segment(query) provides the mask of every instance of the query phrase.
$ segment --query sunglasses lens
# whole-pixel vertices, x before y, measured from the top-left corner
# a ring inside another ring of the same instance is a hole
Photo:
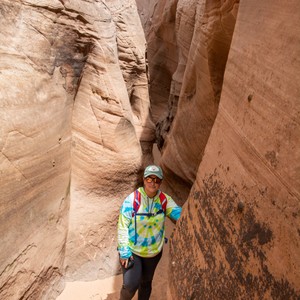
[[[158,177],[153,178],[151,177],[147,177],[146,180],[149,184],[150,183],[154,181],[155,183],[160,184],[161,183],[161,179],[157,178]]]
[[[157,178],[154,179],[155,183],[160,184],[161,183],[161,179]]]

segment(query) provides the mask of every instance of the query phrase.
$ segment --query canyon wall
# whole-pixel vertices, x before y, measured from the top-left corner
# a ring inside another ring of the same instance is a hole
[[[204,150],[217,114],[226,63],[235,24],[238,7],[238,1],[195,1],[160,1],[153,14],[151,30],[146,35],[148,39],[148,55],[150,63],[149,69],[150,77],[150,88],[151,102],[155,109],[163,110],[155,102],[167,104],[167,111],[165,116],[154,112],[153,118],[157,123],[157,140],[159,148],[164,150],[161,163],[166,175],[166,180],[170,187],[175,187],[171,193],[176,193],[179,202],[183,204],[195,179]],[[169,88],[166,96],[162,92],[166,84]],[[172,125],[172,134],[168,133]],[[163,77],[167,82],[160,79],[159,76]],[[176,115],[176,121],[173,121]]]
[[[152,145],[155,141],[162,153],[161,163],[166,177],[164,186],[183,207],[183,213],[170,241],[169,299],[298,299],[300,295],[299,195],[300,191],[300,129],[299,124],[300,38],[299,2],[294,0],[283,6],[280,1],[196,0],[145,1],[121,0],[106,1],[62,0],[2,0],[0,7],[1,20],[0,43],[0,150],[0,229],[3,242],[0,247],[0,299],[54,299],[63,287],[64,280],[91,280],[115,274],[119,271],[116,248],[116,225],[119,208],[123,199],[139,182],[142,168],[152,160]]]
[[[146,72],[145,39],[134,1],[49,1],[26,0],[22,1],[3,0],[0,5],[1,23],[0,93],[1,119],[0,155],[1,165],[0,227],[2,240],[0,248],[0,299],[54,299],[63,286],[63,275],[69,280],[101,278],[116,273],[118,269],[116,246],[116,221],[122,198],[132,190],[140,177],[140,169],[152,160],[152,144],[154,140],[154,126],[149,116],[148,78]]]
[[[97,4],[97,10],[94,4],[89,10],[89,24],[93,24],[97,35],[94,39],[92,49],[90,49],[74,103],[72,127],[72,176],[69,232],[66,250],[66,275],[69,280],[95,279],[115,274],[119,268],[116,257],[116,223],[121,201],[133,188],[140,176],[140,168],[152,160],[152,145],[155,137],[154,132],[154,125],[150,119],[149,112],[148,80],[146,70],[145,47],[145,39],[134,1],[107,1],[107,3]],[[73,10],[79,10],[80,6],[67,6]]]
[[[176,113],[167,135],[163,140],[161,162],[173,190],[192,188],[171,242],[169,274],[170,299],[300,299],[300,247],[299,242],[300,208],[299,203],[300,197],[300,132],[299,119],[300,113],[299,98],[300,62],[298,58],[300,52],[299,1],[292,1],[283,7],[280,1],[241,1],[237,7],[238,1],[178,1],[175,19],[179,58],[177,70],[172,76],[169,102],[173,101],[175,95],[173,87],[180,85]],[[158,124],[170,122],[169,116]],[[162,18],[168,13],[162,11]],[[181,61],[186,61],[180,69]]]
[[[0,207],[0,229],[1,233],[0,260],[0,299],[38,299],[41,294],[47,295],[50,286],[58,283],[62,274],[68,222],[67,218],[70,198],[71,144],[71,126],[73,98],[68,91],[67,77],[63,73],[64,61],[78,65],[78,74],[83,66],[80,58],[74,60],[73,40],[66,39],[64,24],[59,22],[55,24],[55,12],[62,9],[62,4],[53,0],[49,9],[39,8],[27,1],[23,3],[16,1],[2,1],[0,11],[1,17],[0,98],[1,134],[0,138],[1,184]]]

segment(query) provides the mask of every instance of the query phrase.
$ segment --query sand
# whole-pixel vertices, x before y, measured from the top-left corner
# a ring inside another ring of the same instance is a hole
[[[105,279],[87,282],[79,281],[71,282],[67,282],[64,290],[61,295],[57,296],[57,300],[119,300],[119,291],[122,285],[122,275],[119,275],[111,277]],[[164,245],[163,255],[161,261],[160,261],[154,276],[152,293],[150,300],[166,300],[167,298],[168,274],[167,270],[168,266],[169,254],[169,244]],[[166,223],[166,236],[169,238],[174,226],[167,218]],[[133,300],[137,300],[137,293],[133,299]]]
[[[74,282],[68,282],[63,292],[57,299],[58,300],[102,300],[107,299],[111,294],[115,297],[110,299],[118,299],[118,292],[119,288],[122,284],[122,275],[118,275],[106,279],[87,282],[76,281]]]

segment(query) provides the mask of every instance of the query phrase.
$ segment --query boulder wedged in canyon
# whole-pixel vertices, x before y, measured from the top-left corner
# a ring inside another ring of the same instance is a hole
[[[170,288],[173,299],[300,299],[300,253],[299,236],[300,216],[299,203],[300,197],[299,158],[300,154],[299,99],[300,63],[298,57],[300,46],[300,36],[299,1],[291,1],[284,8],[281,1],[241,1],[226,68],[217,118],[213,126],[197,176],[171,243]],[[176,131],[177,137],[186,135],[186,129]],[[176,119],[179,115],[180,102]]]
[[[28,0],[11,2],[4,0],[0,4],[1,24],[0,95],[1,137],[0,142],[1,156],[1,215],[0,224],[2,240],[0,266],[0,299],[52,299],[61,288],[60,283],[66,267],[68,279],[91,279],[111,275],[118,266],[113,266],[116,259],[115,224],[121,200],[133,187],[143,165],[152,160],[152,144],[154,140],[154,126],[149,116],[148,80],[146,72],[145,40],[134,1],[91,2],[87,1],[44,1]]]

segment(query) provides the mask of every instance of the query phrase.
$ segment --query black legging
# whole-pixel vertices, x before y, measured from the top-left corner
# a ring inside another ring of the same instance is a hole
[[[162,256],[162,252],[161,252],[154,257],[148,258],[144,258],[133,254],[134,260],[134,264],[132,268],[126,270],[122,265],[123,277],[123,285],[120,294],[120,300],[129,300],[133,298],[138,289],[138,300],[149,300],[152,288],[152,281],[156,267]]]

